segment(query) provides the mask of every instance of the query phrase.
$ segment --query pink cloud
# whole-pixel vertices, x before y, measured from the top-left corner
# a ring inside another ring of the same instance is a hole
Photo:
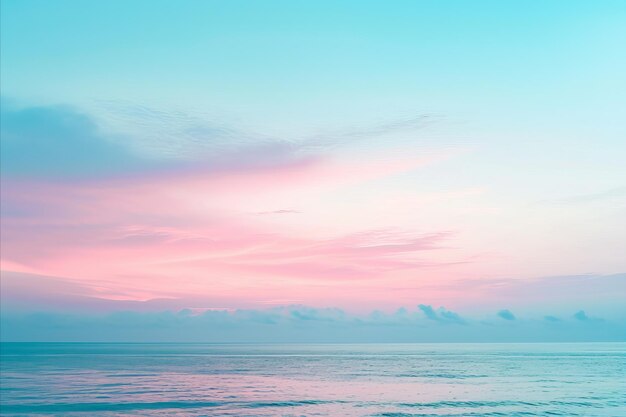
[[[442,244],[452,236],[447,232],[419,233],[405,231],[371,230],[366,224],[358,231],[321,236],[304,230],[316,225],[308,225],[297,231],[283,226],[281,220],[247,216],[269,200],[296,198],[303,189],[310,196],[400,173],[434,162],[446,155],[423,157],[372,158],[358,162],[310,158],[278,166],[228,172],[198,171],[164,175],[135,176],[126,181],[118,179],[68,182],[7,181],[2,194],[16,209],[12,215],[5,216],[2,223],[3,265],[16,266],[26,272],[66,277],[89,286],[94,292],[94,297],[139,300],[168,297],[187,297],[193,294],[209,295],[224,299],[235,297],[263,300],[303,298],[322,300],[329,287],[341,287],[340,281],[387,280],[402,279],[402,272],[440,266],[445,268],[446,263],[428,259],[427,253],[443,249]]]

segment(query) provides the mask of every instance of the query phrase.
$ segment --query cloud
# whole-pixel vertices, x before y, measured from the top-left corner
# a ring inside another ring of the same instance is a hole
[[[497,313],[498,317],[499,317],[505,320],[512,321],[516,320],[516,318],[514,314],[510,311],[506,309],[502,310],[501,310]]]
[[[431,287],[438,290],[455,290],[467,296],[474,294],[480,294],[489,299],[498,300],[511,309],[524,306],[531,302],[540,305],[554,304],[561,308],[579,308],[583,306],[596,309],[613,310],[623,305],[623,295],[626,291],[626,272],[611,274],[591,274],[552,276],[520,279],[502,278],[497,279],[461,280],[452,280],[446,283]]]
[[[2,174],[7,175],[64,176],[79,174],[92,175],[120,171],[134,171],[149,165],[147,161],[132,153],[122,142],[122,138],[108,138],[103,135],[94,121],[87,115],[67,106],[40,106],[19,108],[3,98],[0,116],[1,158]]]
[[[78,177],[83,178],[112,177],[131,174],[152,174],[156,172],[179,172],[189,170],[209,172],[261,170],[277,166],[285,166],[313,157],[299,144],[274,138],[267,138],[220,126],[175,112],[171,114],[139,106],[124,108],[126,122],[118,126],[120,130],[113,130],[103,121],[73,107],[60,105],[19,107],[5,98],[1,101],[2,172],[6,175],[25,177]]]
[[[144,225],[125,226],[102,217],[97,225],[74,224],[75,214],[67,223],[62,219],[49,219],[49,223],[17,221],[3,223],[3,243],[3,259],[35,268],[29,272],[45,271],[47,275],[63,276],[88,288],[98,288],[100,298],[124,298],[141,300],[167,297],[212,296],[212,305],[224,305],[219,297],[228,298],[234,286],[244,286],[237,294],[243,303],[249,300],[271,300],[277,298],[302,299],[311,302],[328,298],[328,290],[335,296],[350,297],[355,288],[348,289],[347,283],[390,279],[388,274],[446,265],[423,261],[421,253],[437,250],[448,238],[447,234],[412,235],[379,230],[326,238],[309,238],[269,232],[227,218],[206,227],[151,227]],[[442,311],[442,320],[455,321],[453,313]],[[97,262],[99,266],[96,271],[92,266]]]
[[[301,142],[309,148],[316,149],[339,145],[354,143],[401,133],[403,137],[394,137],[396,143],[402,142],[404,138],[408,137],[415,142],[415,137],[406,133],[421,130],[434,123],[441,118],[431,114],[432,115],[415,115],[391,121],[380,121],[367,126],[362,126],[354,127],[342,131],[326,132],[303,138]]]
[[[417,142],[423,142],[426,138],[406,134],[423,129],[441,118],[431,114],[410,115],[393,120],[379,120],[365,126],[357,126],[329,131],[285,137],[265,134],[249,128],[240,120],[227,122],[227,116],[170,108],[165,110],[126,101],[102,101],[98,111],[99,120],[114,131],[120,131],[133,138],[131,143],[151,155],[179,158],[209,160],[213,164],[225,163],[232,167],[241,164],[243,168],[256,165],[267,166],[282,165],[293,160],[315,158],[335,150],[339,147],[364,144],[369,145],[375,142],[386,143],[389,135],[401,134],[393,139],[396,144],[401,143],[400,149],[404,153],[408,150],[407,145],[413,145]],[[431,143],[440,149],[441,143]],[[217,154],[221,158],[211,158]]]
[[[257,212],[253,214],[262,215],[283,214],[299,214],[302,212],[301,211],[289,209],[281,209],[279,210]]]
[[[310,320],[335,322],[349,319],[349,316],[342,310],[338,308],[325,308],[321,309],[302,306],[287,306],[289,307],[278,308],[278,311],[286,311],[290,315],[288,316],[297,320],[303,320],[307,321]]]
[[[572,317],[577,321],[596,325],[604,321],[604,319],[599,317],[592,317],[587,314],[584,310],[578,310]]]
[[[582,309],[574,314],[574,318],[580,321],[588,321],[589,319],[589,318],[586,313],[585,313]]]
[[[578,317],[559,320],[546,319],[535,320],[533,311],[516,319],[516,327],[501,320],[484,319],[479,315],[461,315],[443,307],[436,309],[426,304],[420,304],[416,309],[402,308],[389,312],[378,310],[368,313],[349,312],[339,308],[322,308],[303,305],[285,305],[267,308],[254,307],[254,301],[242,306],[240,297],[231,299],[208,296],[199,296],[176,299],[155,299],[143,301],[100,298],[109,294],[99,289],[58,278],[3,271],[0,283],[1,336],[4,341],[102,341],[243,342],[399,342],[562,341],[626,341],[624,317],[604,320],[588,318],[583,327]],[[463,326],[450,326],[462,322]]]
[[[255,159],[254,163],[271,162],[277,162],[284,158],[289,159],[309,149],[301,140],[289,140],[251,130],[242,121],[226,121],[227,117],[172,108],[161,109],[121,100],[100,101],[101,105],[97,108],[98,120],[112,131],[124,132],[133,139],[134,146],[143,152],[158,157],[193,160],[202,159],[211,159],[216,155],[227,156],[230,164],[237,163],[237,159],[245,159],[239,162],[245,165],[254,162],[246,159]],[[219,158],[211,163],[220,163]]]
[[[465,323],[465,322],[457,313],[450,311],[446,310],[442,307],[441,306],[439,313],[441,317],[444,321],[459,323]]]
[[[555,202],[564,203],[574,204],[583,203],[589,203],[601,201],[617,199],[626,197],[626,186],[622,186],[609,189],[601,192],[578,195],[570,197],[559,199]]]
[[[423,313],[427,319],[444,323],[448,323],[465,324],[465,320],[462,319],[457,313],[447,310],[443,307],[440,307],[436,312],[431,305],[428,305],[421,304],[417,306]]]
[[[423,304],[419,312],[432,312],[428,317],[405,308],[390,314],[380,311],[362,315],[346,312],[337,308],[317,308],[297,305],[262,309],[242,309],[206,308],[152,311],[117,310],[106,314],[66,312],[19,312],[4,309],[1,317],[2,341],[46,341],[169,342],[290,342],[308,343],[333,342],[340,343],[385,342],[464,342],[595,341],[626,341],[623,329],[626,324],[625,320],[599,321],[593,326],[580,326],[573,320],[548,323],[544,321],[518,319],[516,327],[500,322],[489,322],[468,318],[463,326],[449,326],[440,313]]]
[[[346,187],[416,168],[429,160],[404,156],[399,160],[376,158],[369,160],[304,160],[289,156],[282,159],[267,159],[248,148],[250,161],[244,157],[229,165],[227,152],[215,157],[216,163],[156,162],[144,171],[130,175],[119,170],[94,179],[77,172],[83,167],[75,167],[63,173],[74,175],[70,180],[50,181],[48,173],[32,171],[36,178],[3,178],[2,190],[3,208],[2,230],[3,260],[27,266],[35,273],[66,277],[108,290],[110,296],[139,299],[211,293],[216,294],[238,293],[245,302],[258,293],[260,299],[284,298],[312,302],[312,296],[321,299],[332,286],[335,296],[350,297],[346,281],[365,281],[384,278],[393,279],[411,270],[444,267],[463,261],[454,259],[428,260],[425,252],[445,249],[444,243],[453,235],[448,231],[423,232],[411,230],[344,228],[334,236],[332,224],[325,223],[327,230],[320,233],[308,224],[316,214],[307,207],[302,216],[286,216],[288,210],[273,210],[276,216],[251,216],[246,213],[266,212],[275,207],[289,207],[303,196],[317,204],[316,196],[335,192],[337,187]],[[291,230],[278,222],[301,222]],[[93,139],[94,144],[103,138],[98,134]]]
[[[417,306],[424,314],[428,319],[432,320],[436,320],[439,318],[438,317],[432,306],[428,305],[421,304]]]
[[[420,116],[384,123],[366,128],[356,128],[346,132],[287,139],[260,133],[222,121],[214,116],[178,110],[162,110],[127,102],[109,101],[100,106],[96,117],[85,111],[68,106],[19,106],[4,97],[2,103],[2,171],[6,174],[31,177],[108,176],[168,171],[237,172],[253,171],[286,166],[319,158],[337,145],[361,141],[367,138],[381,136],[388,132],[420,128],[430,117]]]

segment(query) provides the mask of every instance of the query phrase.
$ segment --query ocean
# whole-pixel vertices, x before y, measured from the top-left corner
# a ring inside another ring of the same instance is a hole
[[[626,416],[626,343],[534,344],[262,344],[116,344],[94,343],[5,343],[1,345],[0,408],[2,416],[336,416],[508,416]]]

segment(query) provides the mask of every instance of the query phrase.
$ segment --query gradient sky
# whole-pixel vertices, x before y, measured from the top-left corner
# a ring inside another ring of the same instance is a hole
[[[606,333],[589,335],[589,339],[626,338],[626,47],[626,4],[622,1],[297,1],[83,1],[3,0],[1,21],[2,143],[2,307],[6,338],[33,339],[39,314],[99,314],[101,327],[111,326],[111,314],[123,314],[173,314],[193,321],[219,309],[238,321],[243,311],[302,319],[302,312],[333,321],[339,308],[343,324],[374,314],[368,322],[405,321],[402,308],[429,324],[447,323],[438,340],[455,339],[452,324],[533,321],[569,323],[562,334],[577,334],[579,323],[604,323]],[[49,334],[48,339],[80,338],[79,325],[75,333]],[[150,326],[139,320],[133,334],[141,336]]]

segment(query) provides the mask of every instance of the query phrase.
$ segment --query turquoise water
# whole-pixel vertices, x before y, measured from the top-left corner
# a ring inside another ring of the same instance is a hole
[[[123,344],[16,344],[1,344],[1,413],[5,416],[382,416],[626,416],[626,344],[614,343],[574,344],[427,344],[291,345]]]

